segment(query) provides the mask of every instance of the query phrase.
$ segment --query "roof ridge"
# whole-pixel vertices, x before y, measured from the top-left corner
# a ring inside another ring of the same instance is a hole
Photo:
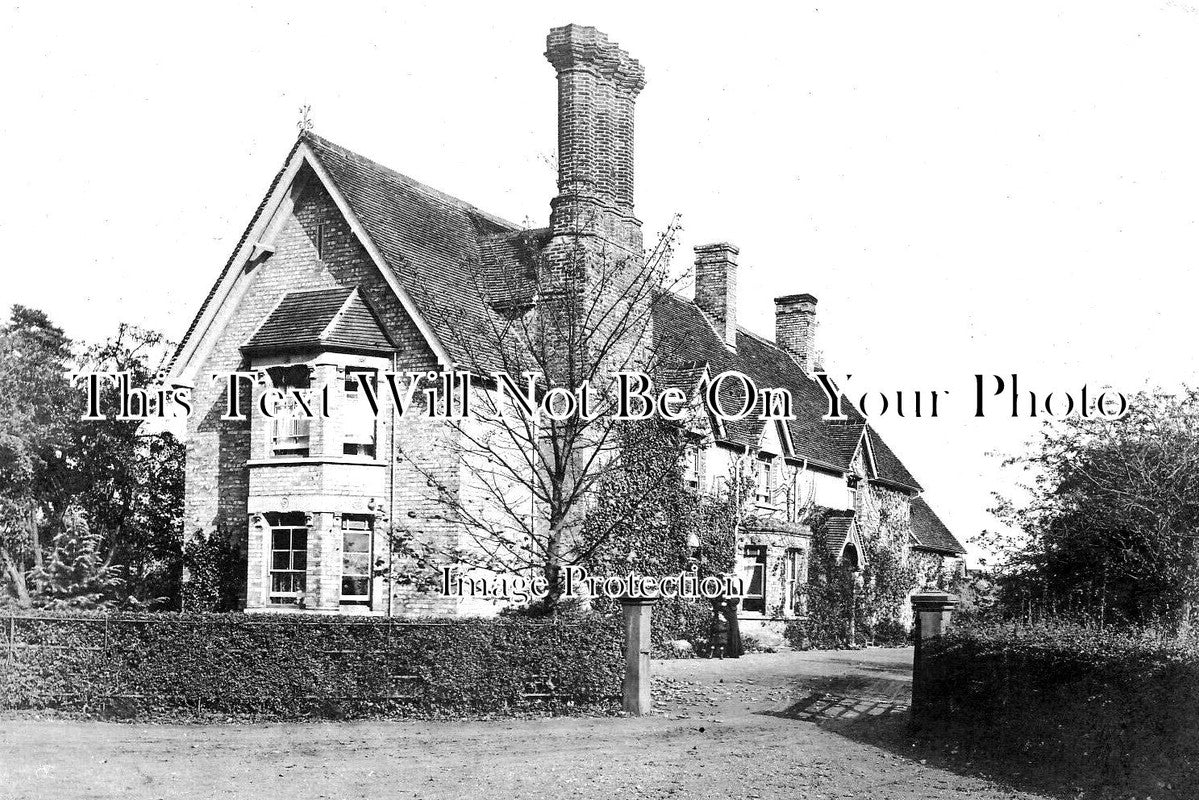
[[[305,131],[300,138],[338,152],[344,157],[355,159],[383,173],[388,177],[399,181],[410,187],[446,204],[452,205],[465,212],[476,214],[499,226],[507,228],[512,232],[519,232],[522,227],[500,216],[487,212],[468,202],[433,187],[335,142],[330,140],[311,131]]]

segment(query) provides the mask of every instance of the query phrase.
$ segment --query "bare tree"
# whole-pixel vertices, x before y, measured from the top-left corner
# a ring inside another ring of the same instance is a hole
[[[578,563],[634,519],[667,474],[647,474],[641,490],[615,512],[604,535],[582,537],[579,531],[597,486],[622,463],[621,421],[617,420],[617,374],[637,372],[653,374],[670,360],[671,343],[652,332],[655,309],[683,278],[670,275],[670,263],[680,226],[677,216],[646,254],[630,253],[591,237],[557,237],[552,246],[545,231],[523,233],[517,241],[521,274],[483,263],[469,265],[475,291],[487,310],[484,323],[471,326],[453,319],[456,350],[467,355],[459,367],[479,380],[471,416],[447,421],[447,443],[460,468],[454,481],[401,444],[397,449],[424,477],[442,518],[460,526],[466,544],[445,555],[464,567],[544,575],[549,587],[548,606],[556,604],[562,567]],[[400,523],[400,536],[410,539]]]

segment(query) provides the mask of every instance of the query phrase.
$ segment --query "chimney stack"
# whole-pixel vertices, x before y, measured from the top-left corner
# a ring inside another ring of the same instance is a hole
[[[778,346],[793,357],[803,370],[810,375],[817,366],[815,338],[817,324],[816,315],[817,298],[810,294],[804,293],[775,298],[776,311],[775,316],[775,341]]]
[[[737,268],[738,248],[727,242],[695,246],[695,303],[713,319],[718,332],[729,347],[736,348],[737,319],[736,306],[737,302]]]
[[[641,248],[640,224],[633,214],[634,166],[634,98],[645,85],[644,67],[595,28],[572,24],[552,29],[548,35],[546,56],[558,74],[558,196],[551,202],[551,229],[553,234],[600,234],[639,253]]]

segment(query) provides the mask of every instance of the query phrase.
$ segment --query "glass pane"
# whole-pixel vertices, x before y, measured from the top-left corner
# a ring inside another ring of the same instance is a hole
[[[348,576],[343,576],[342,581],[341,590],[342,596],[368,596],[368,579],[364,577]]]
[[[275,530],[272,535],[273,549],[278,550],[285,550],[289,549],[289,532],[285,530]]]
[[[286,551],[277,551],[273,553],[272,562],[272,569],[286,569],[290,568],[290,553]]]
[[[369,554],[361,553],[352,553],[343,555],[343,573],[350,575],[364,575],[369,573],[370,565]]]
[[[292,533],[292,549],[298,550],[302,550],[306,549],[307,530],[299,530]]]
[[[344,551],[348,553],[369,553],[370,549],[370,533],[353,533],[347,532],[344,536]]]
[[[293,569],[301,571],[306,570],[306,552],[295,552],[293,555],[293,561],[292,563]]]

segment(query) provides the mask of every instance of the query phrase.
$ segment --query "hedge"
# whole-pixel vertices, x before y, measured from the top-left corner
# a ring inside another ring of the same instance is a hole
[[[1008,748],[1049,758],[1075,761],[1108,777],[1140,771],[1199,781],[1199,645],[1129,632],[1118,633],[1062,626],[1013,629],[1010,625],[951,630],[946,636],[922,642],[919,703],[913,710],[920,724],[941,723],[965,727],[990,749]]]
[[[144,712],[237,714],[286,719],[310,716],[433,715],[448,713],[505,713],[536,708],[558,710],[608,708],[618,700],[623,669],[623,633],[617,617],[593,615],[576,619],[543,621],[467,618],[403,621],[372,618],[255,616],[240,614],[46,614],[0,617],[0,708],[72,709],[128,715]]]

